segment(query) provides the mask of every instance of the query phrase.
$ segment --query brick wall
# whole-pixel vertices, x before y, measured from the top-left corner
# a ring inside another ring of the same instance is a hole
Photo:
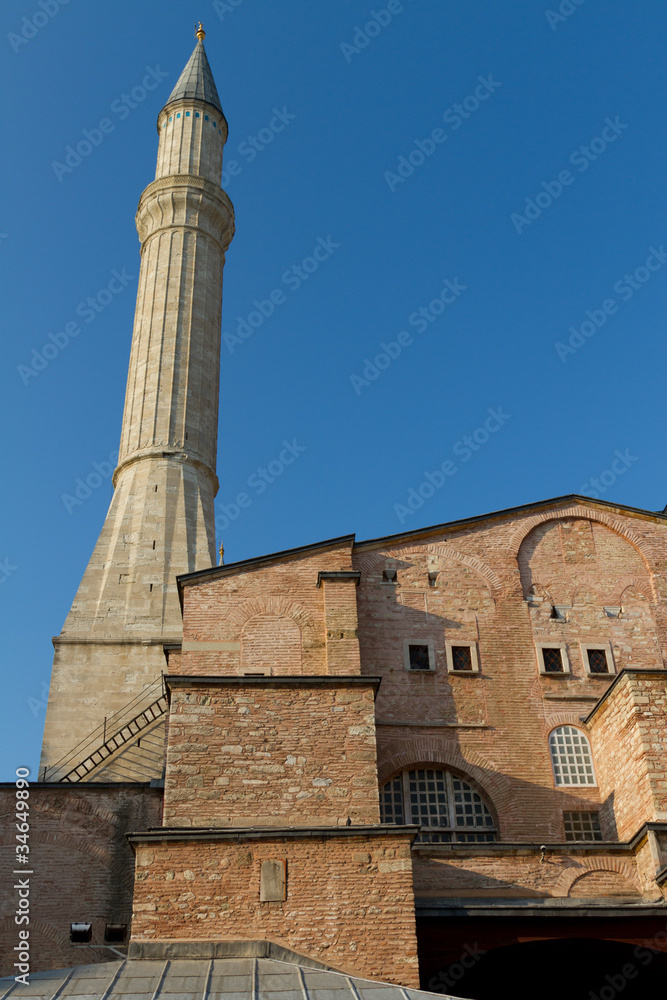
[[[484,849],[482,844],[475,853],[450,853],[419,847],[413,860],[415,893],[418,898],[436,897],[497,898],[545,898],[622,896],[655,898],[662,896],[654,881],[647,880],[639,869],[637,858],[633,852],[613,853],[601,846],[599,851],[593,848],[547,850],[545,860],[541,860],[539,851],[508,849],[506,853]]]
[[[133,855],[125,836],[128,831],[160,824],[161,791],[142,785],[37,785],[30,788],[30,868],[34,873],[30,878],[30,947],[32,972],[109,960],[110,951],[75,948],[68,942],[71,921],[93,922],[93,944],[103,944],[106,922],[130,923],[131,917],[134,865]],[[15,785],[1,785],[0,790],[0,824],[2,831],[2,847],[0,851],[0,883],[3,887],[0,903],[0,975],[12,974],[12,950],[18,942],[18,928],[15,924],[16,894],[11,888],[15,882]]]
[[[603,787],[555,788],[547,737],[552,729],[565,723],[586,730],[583,721],[615,676],[591,676],[585,671],[581,643],[610,644],[615,670],[630,666],[646,669],[661,667],[666,631],[667,587],[659,570],[667,558],[667,534],[664,521],[597,507],[592,504],[502,515],[401,540],[362,544],[354,548],[353,563],[361,574],[358,598],[362,672],[382,677],[377,703],[378,751],[381,784],[401,769],[426,764],[449,767],[473,782],[498,816],[501,839],[522,842],[563,841],[563,810],[600,809],[604,836],[614,839],[618,834],[610,781]],[[536,646],[537,642],[566,643],[572,673],[562,676],[540,675]],[[455,675],[447,672],[447,643],[476,642],[481,673]],[[433,673],[409,672],[404,665],[404,642],[433,643],[436,669]],[[648,818],[646,799],[635,798],[635,824],[628,837]],[[554,603],[568,607],[563,621],[551,618]],[[382,578],[387,570],[396,570],[395,583]],[[604,768],[604,760],[594,748],[596,768]],[[621,607],[620,617],[608,616]]]
[[[327,581],[318,587],[319,571],[338,572],[351,570],[351,538],[339,544],[331,543],[300,554],[254,564],[240,570],[222,567],[209,578],[185,581],[184,595],[182,672],[197,675],[231,675],[270,667],[271,673],[281,675],[342,673],[359,674],[359,660],[354,582]],[[271,632],[275,640],[271,648]]]
[[[385,832],[380,837],[361,834],[295,839],[269,834],[259,842],[236,843],[227,839],[136,843],[137,865],[132,940],[270,940],[346,972],[410,986],[418,985],[418,975],[409,835]],[[287,861],[287,894],[284,902],[260,903],[260,871],[262,859]]]
[[[164,817],[165,826],[191,826],[344,825],[349,817],[354,824],[379,822],[374,720],[374,685],[370,680],[353,683],[341,678],[332,683],[323,678],[307,685],[297,677],[293,683],[280,683],[272,678],[234,679],[234,684],[191,683],[183,676],[172,688],[169,722]]]

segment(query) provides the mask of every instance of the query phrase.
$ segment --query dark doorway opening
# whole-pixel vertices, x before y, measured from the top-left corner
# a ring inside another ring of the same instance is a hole
[[[457,961],[450,961],[434,972],[432,967],[421,988],[474,1000],[496,1000],[507,997],[515,1000],[598,1000],[648,1000],[652,997],[664,996],[667,979],[667,954],[635,944],[581,937],[534,941],[484,949],[477,940],[462,948]]]

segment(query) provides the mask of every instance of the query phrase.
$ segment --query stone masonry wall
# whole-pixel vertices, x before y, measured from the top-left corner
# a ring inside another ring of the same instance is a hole
[[[270,940],[345,972],[414,987],[418,985],[418,973],[409,835],[388,832],[380,837],[359,835],[289,839],[269,834],[259,842],[236,843],[228,840],[137,843],[137,865],[132,940]],[[260,866],[263,859],[287,861],[287,898],[282,902],[260,902]]]
[[[164,823],[169,826],[272,826],[344,825],[349,817],[354,824],[379,822],[374,720],[374,686],[371,682],[349,684],[342,678],[332,683],[305,684],[298,678],[288,684],[258,678],[235,684],[190,684],[186,676],[172,689],[168,736]]]
[[[598,762],[598,777],[601,793],[613,809],[620,840],[632,836],[645,821],[667,821],[667,673],[657,672],[645,673],[637,671],[624,675],[593,715],[590,722],[593,744]]]

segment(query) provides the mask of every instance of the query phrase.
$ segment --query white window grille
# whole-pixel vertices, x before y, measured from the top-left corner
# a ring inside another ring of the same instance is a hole
[[[555,785],[560,786],[572,786],[595,785],[596,782],[590,746],[588,739],[584,733],[572,726],[562,726],[553,730],[549,737],[549,745],[554,775]]]

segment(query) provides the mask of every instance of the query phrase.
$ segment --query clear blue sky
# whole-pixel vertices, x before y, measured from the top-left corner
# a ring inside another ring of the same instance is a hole
[[[666,140],[667,8],[662,0],[597,0],[548,6],[531,0],[323,0],[115,1],[5,0],[0,12],[5,114],[0,251],[5,425],[0,553],[3,624],[2,778],[38,760],[52,657],[51,636],[59,632],[105,516],[112,489],[104,470],[118,445],[139,262],[133,212],[156,167],[156,117],[192,50],[195,17],[205,21],[207,50],[230,129],[225,159],[238,165],[226,188],[236,207],[237,230],[225,271],[221,379],[218,518],[228,562],[352,532],[361,540],[574,492],[599,492],[604,499],[656,511],[667,503],[663,411],[667,301]],[[235,344],[237,326],[278,288],[285,298],[247,339]],[[277,460],[286,440],[302,451],[260,494],[256,471]],[[446,462],[449,474],[419,510],[407,513],[407,498]],[[224,511],[241,491],[253,502],[225,527]],[[75,505],[77,482],[96,472],[101,483]],[[112,297],[105,292],[114,270],[133,277]],[[293,271],[321,245],[317,271]],[[368,369],[385,342],[394,354]],[[88,140],[79,164],[66,150]],[[82,331],[65,343],[68,322]],[[90,296],[102,311],[85,311]],[[106,117],[113,128],[95,132]]]

